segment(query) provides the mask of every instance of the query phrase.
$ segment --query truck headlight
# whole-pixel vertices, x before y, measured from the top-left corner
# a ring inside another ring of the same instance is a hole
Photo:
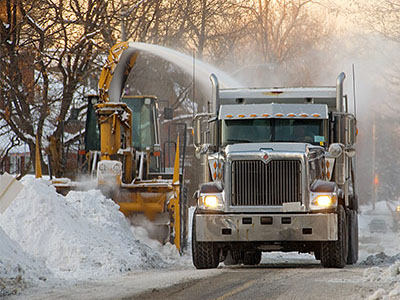
[[[311,203],[310,208],[313,210],[333,208],[337,206],[337,197],[336,193],[311,193]]]
[[[332,206],[332,200],[333,200],[331,196],[329,195],[318,195],[316,199],[316,204],[321,207],[328,207]]]
[[[198,203],[199,208],[203,209],[216,210],[223,210],[224,208],[224,198],[222,193],[218,194],[204,194],[200,195]]]

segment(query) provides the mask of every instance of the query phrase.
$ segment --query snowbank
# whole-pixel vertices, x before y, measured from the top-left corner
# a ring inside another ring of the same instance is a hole
[[[17,243],[9,238],[4,231],[0,227],[0,298],[17,292],[18,290],[27,286],[29,282],[38,282],[39,280],[46,281],[51,274],[49,270],[43,266],[43,264],[37,262],[25,252],[22,249]]]
[[[392,218],[390,210],[385,201],[376,202],[375,210],[372,210],[370,206],[361,206],[362,213],[359,217],[360,233],[360,265],[373,266],[364,270],[364,280],[368,282],[375,282],[388,283],[391,288],[385,289],[381,288],[375,291],[369,296],[369,300],[387,299],[389,300],[400,299],[400,232],[394,232],[392,229]],[[369,225],[373,219],[385,220],[387,224],[387,231],[370,233]],[[391,205],[394,206],[400,205],[399,200]]]
[[[162,267],[166,264],[157,253],[147,246],[142,244],[135,238],[130,229],[130,225],[113,201],[105,197],[98,191],[93,190],[86,192],[71,192],[65,197],[56,193],[55,188],[50,185],[48,181],[26,178],[23,182],[24,188],[13,203],[0,218],[0,225],[8,236],[18,242],[22,249],[30,255],[44,261],[47,268],[51,270],[57,277],[67,279],[90,279],[110,276],[139,269],[156,268]]]
[[[375,266],[371,268],[366,269],[364,272],[364,277],[366,281],[370,282],[374,282],[389,283],[390,288],[387,290],[381,288],[375,291],[368,299],[370,300],[387,299],[389,300],[400,299],[400,261],[398,261],[386,268],[383,268]]]

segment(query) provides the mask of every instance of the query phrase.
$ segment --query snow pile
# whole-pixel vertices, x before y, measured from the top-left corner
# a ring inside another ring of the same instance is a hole
[[[43,260],[48,268],[58,277],[68,279],[90,279],[109,276],[137,269],[156,268],[162,267],[166,264],[157,253],[145,245],[141,244],[132,234],[129,224],[114,202],[102,195],[100,191],[93,190],[86,192],[71,192],[65,197],[58,194],[48,181],[26,178],[23,182],[24,188],[13,203],[0,218],[0,225],[9,236],[20,244],[23,250],[33,257]]]
[[[388,299],[392,300],[393,299],[400,299],[400,261],[398,261],[386,268],[376,267],[369,268],[364,271],[364,277],[366,281],[373,282],[386,282],[390,284],[390,288],[387,292],[385,289],[381,288],[377,290],[368,298],[369,300]]]
[[[400,233],[393,231],[394,226],[392,214],[390,210],[395,206],[400,205],[400,201],[393,202],[390,206],[384,201],[376,202],[376,206],[373,211],[370,206],[361,206],[362,213],[359,217],[360,233],[360,265],[373,266],[364,270],[364,280],[368,282],[373,282],[388,283],[390,288],[380,288],[370,295],[369,300],[387,299],[389,300],[396,299],[400,299]],[[387,229],[383,229],[379,232],[371,232],[370,224],[372,220],[384,220],[387,225]]]
[[[396,254],[397,255],[389,256],[384,253],[385,252],[380,252],[380,253],[373,255],[368,256],[365,260],[360,263],[362,265],[370,265],[374,266],[381,265],[389,265],[395,263],[396,261],[400,261],[400,253]]]
[[[179,266],[183,267],[188,265],[187,256],[181,257],[175,245],[168,243],[164,245],[160,243],[160,242],[149,237],[148,231],[145,227],[154,226],[148,220],[144,220],[144,227],[138,226],[131,226],[131,230],[134,236],[142,243],[150,248],[160,256],[169,266],[173,264],[175,268]]]
[[[4,231],[0,227],[0,298],[15,293],[20,289],[25,288],[28,284],[28,282],[38,282],[39,280],[46,281],[51,275],[48,269],[47,269],[41,264],[37,262],[21,249],[21,247],[14,241],[9,238]]]

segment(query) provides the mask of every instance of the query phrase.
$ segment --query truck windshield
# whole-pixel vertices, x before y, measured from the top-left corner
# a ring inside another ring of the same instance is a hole
[[[221,141],[223,146],[230,144],[239,143],[270,142],[300,142],[320,145],[325,142],[323,126],[323,120],[297,119],[246,119],[242,120],[222,120]]]

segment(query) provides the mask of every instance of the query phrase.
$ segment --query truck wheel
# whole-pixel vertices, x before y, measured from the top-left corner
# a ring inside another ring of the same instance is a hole
[[[196,242],[196,224],[195,220],[196,214],[195,212],[193,216],[192,237],[192,259],[194,266],[198,269],[203,269],[216,268],[219,263],[219,253],[218,249],[214,243],[210,242]]]
[[[339,205],[337,213],[338,217],[338,241],[321,242],[321,264],[323,267],[327,267],[342,268],[346,265],[348,252],[347,245],[348,245],[347,224],[346,214],[343,206]]]
[[[320,249],[318,250],[314,250],[314,255],[316,260],[321,260],[321,250]]]
[[[262,254],[261,251],[257,251],[253,252],[245,252],[243,256],[243,264],[246,265],[256,265],[260,263],[261,261]]]
[[[228,252],[225,258],[224,263],[226,266],[233,265],[238,265],[240,262],[240,252],[238,251],[232,250],[228,250]]]
[[[348,216],[348,227],[349,225],[348,232],[349,236],[348,241],[348,251],[347,264],[354,264],[357,262],[358,258],[358,250],[359,246],[358,233],[358,215],[356,211],[354,210],[350,210]]]

